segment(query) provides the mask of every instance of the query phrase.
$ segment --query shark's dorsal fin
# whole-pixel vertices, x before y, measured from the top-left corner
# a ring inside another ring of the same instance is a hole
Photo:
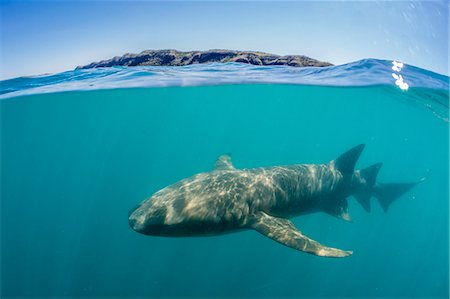
[[[353,174],[356,163],[360,156],[363,150],[365,145],[361,144],[353,148],[344,153],[335,160],[331,162],[336,170],[338,170],[345,177],[351,177]]]
[[[215,163],[214,168],[214,170],[234,170],[235,168],[233,164],[232,163],[230,154],[224,154],[220,156],[219,156]]]
[[[260,233],[286,246],[315,255],[329,257],[345,257],[351,255],[352,251],[345,251],[338,249],[325,246],[305,236],[296,228],[292,222],[287,219],[274,217],[263,212],[259,212],[254,214],[250,221],[249,226]]]
[[[327,204],[324,208],[324,212],[325,212],[330,215],[341,219],[347,221],[351,221],[351,219],[348,212],[348,203],[346,198],[341,198],[337,200],[332,204],[327,203]]]

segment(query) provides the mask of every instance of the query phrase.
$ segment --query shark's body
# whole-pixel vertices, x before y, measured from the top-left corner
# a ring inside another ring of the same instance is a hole
[[[246,169],[241,170],[234,168],[228,155],[220,156],[213,171],[198,174],[180,181],[157,192],[130,212],[129,219],[130,226],[138,232],[149,235],[170,236],[185,236],[216,235],[246,229],[253,229],[287,246],[303,251],[321,256],[340,257],[349,256],[351,252],[324,246],[302,234],[287,218],[315,212],[324,212],[346,220],[350,219],[347,210],[347,197],[353,194],[368,211],[371,194],[377,196],[385,210],[393,200],[411,188],[416,183],[390,184],[374,184],[381,163],[372,166],[360,171],[354,171],[355,164],[365,146],[361,145],[350,150],[328,164],[304,164]]]

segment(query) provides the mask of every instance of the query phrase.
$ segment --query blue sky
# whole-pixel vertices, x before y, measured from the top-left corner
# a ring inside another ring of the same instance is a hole
[[[136,53],[146,49],[160,49],[173,48],[181,50],[202,50],[214,48],[249,50],[257,50],[279,54],[301,54],[338,64],[349,62],[364,58],[395,59],[443,74],[448,74],[448,55],[449,39],[448,24],[449,6],[448,1],[291,1],[287,2],[227,1],[168,1],[162,2],[146,1],[17,1],[0,0],[1,20],[1,32],[0,75],[2,79],[26,75],[58,72],[75,68],[76,66],[130,52]]]

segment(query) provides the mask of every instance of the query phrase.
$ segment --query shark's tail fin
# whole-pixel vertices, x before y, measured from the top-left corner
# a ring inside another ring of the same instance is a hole
[[[424,178],[418,182],[408,183],[377,183],[376,178],[383,163],[378,163],[359,171],[359,177],[360,185],[355,191],[353,195],[356,199],[367,212],[371,211],[370,200],[373,195],[376,199],[377,198],[383,210],[387,212],[391,203],[400,197],[416,185],[424,180]]]
[[[420,182],[422,181],[411,183],[379,183],[374,186],[373,190],[373,194],[378,200],[383,210],[387,212],[391,203],[404,194]]]
[[[330,165],[340,172],[343,177],[344,184],[349,184],[346,186],[352,186],[353,192],[352,194],[361,205],[369,213],[371,209],[370,204],[370,200],[372,196],[376,197],[380,203],[382,209],[386,212],[393,201],[400,197],[421,181],[412,183],[377,183],[376,180],[377,176],[382,165],[382,163],[378,163],[358,171],[354,171],[355,165],[361,154],[364,148],[365,144],[361,144],[352,148],[334,160],[330,162]],[[346,212],[346,206],[344,206],[344,201],[339,201],[343,204],[338,207],[341,214],[336,214],[335,210],[331,211],[332,214],[345,219],[349,217],[343,212]]]

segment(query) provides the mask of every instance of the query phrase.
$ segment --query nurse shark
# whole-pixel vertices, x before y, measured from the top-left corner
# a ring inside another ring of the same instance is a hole
[[[370,212],[370,200],[372,196],[377,198],[383,210],[387,211],[391,203],[418,183],[379,183],[375,181],[382,163],[378,163],[363,169],[355,171],[355,165],[364,148],[364,143],[349,150],[327,164],[302,164],[244,169],[237,169],[233,166],[230,155],[223,155],[218,158],[212,171],[197,174],[161,189],[129,212],[129,224],[133,230],[146,235],[178,237],[187,236],[201,236],[218,235],[248,229],[252,229],[286,246],[318,256],[333,257],[347,257],[353,252],[325,246],[303,234],[289,219],[301,215],[318,212],[322,212],[349,221],[347,197],[353,196],[366,211]]]

